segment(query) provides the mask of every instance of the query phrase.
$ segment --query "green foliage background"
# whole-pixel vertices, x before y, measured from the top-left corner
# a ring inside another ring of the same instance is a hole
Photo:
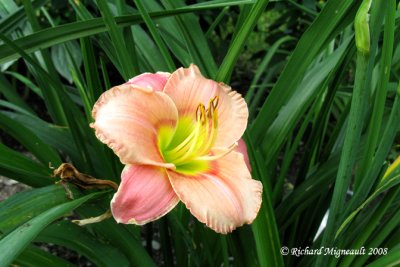
[[[2,142],[0,146],[0,174],[33,187],[0,203],[0,266],[7,266],[12,263],[23,266],[70,266],[74,264],[38,248],[37,242],[58,244],[84,256],[97,266],[299,266],[394,266],[400,263],[400,213],[399,160],[392,163],[399,155],[400,89],[399,3],[395,0],[373,1],[370,8],[363,8],[360,0],[299,1],[291,0],[215,0],[211,1],[153,0],[116,1],[98,0],[75,1],[23,0],[0,0],[0,125]],[[226,236],[217,234],[198,223],[181,204],[161,220],[142,227],[118,224],[112,219],[80,228],[70,221],[71,212],[82,218],[100,215],[108,209],[112,191],[84,191],[73,188],[74,200],[67,199],[63,188],[55,183],[49,164],[56,167],[63,162],[72,162],[80,171],[101,179],[109,179],[118,183],[122,166],[110,150],[98,141],[89,127],[92,106],[103,91],[143,72],[171,71],[191,63],[197,64],[205,76],[228,83],[244,95],[250,110],[249,126],[245,136],[250,155],[254,178],[261,180],[264,186],[263,205],[257,218],[252,225],[243,227]],[[367,255],[322,256],[314,255],[307,256],[281,255],[281,246],[292,248],[317,248],[367,249]],[[368,53],[355,45],[355,35],[359,36],[362,29],[353,30],[358,10],[369,12],[369,20],[359,12],[357,21],[370,35]],[[321,222],[329,210],[326,227],[319,231]],[[151,247],[151,240],[160,242],[160,251]]]

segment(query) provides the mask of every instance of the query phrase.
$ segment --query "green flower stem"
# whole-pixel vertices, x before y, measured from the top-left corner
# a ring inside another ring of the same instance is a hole
[[[364,110],[369,97],[369,90],[365,88],[366,75],[368,71],[368,67],[370,56],[370,43],[368,19],[368,14],[371,3],[371,0],[364,0],[357,13],[355,21],[355,31],[357,51],[357,58],[355,80],[354,89],[344,142],[333,194],[329,212],[328,222],[322,240],[321,246],[328,247],[334,245],[335,237],[335,230],[339,226],[341,214],[341,210],[345,203],[345,198],[347,190],[349,186],[352,175],[352,171],[355,163],[363,124]],[[316,261],[317,266],[321,265],[323,261],[323,257],[318,257]]]
[[[384,27],[384,36],[381,60],[380,63],[380,70],[378,84],[375,95],[375,100],[370,122],[368,126],[367,136],[368,143],[366,151],[361,163],[360,164],[360,172],[358,172],[355,181],[355,188],[358,189],[364,177],[368,171],[379,141],[381,134],[381,125],[384,112],[388,85],[390,73],[390,67],[392,63],[392,59],[394,43],[395,21],[395,0],[386,0],[386,6],[387,14],[385,18]]]
[[[339,223],[339,219],[341,215],[341,210],[345,203],[345,196],[350,183],[352,172],[355,162],[360,140],[363,121],[364,110],[366,101],[368,101],[369,91],[365,89],[365,82],[369,59],[369,53],[367,53],[363,50],[357,50],[357,59],[355,79],[354,89],[345,137],[337,175],[332,199],[329,211],[328,223],[323,236],[321,247],[333,247],[335,232]],[[318,257],[315,264],[317,266],[321,266],[324,260],[324,257]]]

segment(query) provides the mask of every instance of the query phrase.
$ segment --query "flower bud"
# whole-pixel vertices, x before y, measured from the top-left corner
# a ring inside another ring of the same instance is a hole
[[[355,36],[356,46],[358,51],[364,54],[369,54],[370,50],[370,42],[369,19],[369,14],[368,14],[371,4],[372,0],[364,0],[361,5],[356,15],[354,24],[355,30]]]

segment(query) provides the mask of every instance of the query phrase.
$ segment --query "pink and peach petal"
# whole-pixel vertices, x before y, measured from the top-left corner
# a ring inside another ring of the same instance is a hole
[[[246,129],[248,117],[248,110],[247,105],[242,97],[236,91],[232,91],[230,87],[222,83],[218,83],[203,76],[197,66],[192,64],[189,68],[181,68],[172,73],[163,91],[170,96],[175,103],[179,112],[179,116],[192,116],[194,120],[198,105],[201,103],[207,108],[211,99],[219,95],[218,112],[218,131],[215,146],[222,147],[227,147],[238,141]]]
[[[218,85],[215,81],[204,78],[196,65],[191,64],[189,68],[180,68],[171,74],[171,76],[164,88],[164,92],[172,98],[176,105],[179,112],[179,116],[182,117],[188,115],[195,118],[197,106],[201,103],[207,107],[210,100],[218,94]]]
[[[222,83],[219,83],[219,91],[218,118],[218,131],[215,142],[214,146],[219,147],[226,147],[231,145],[239,140],[243,134],[246,129],[249,115],[247,105],[245,101],[241,95],[235,91],[232,91],[230,87]]]
[[[138,87],[147,88],[151,89],[155,91],[163,91],[163,89],[166,83],[170,76],[170,73],[164,72],[158,72],[154,74],[152,73],[144,73],[134,77],[129,80],[126,84],[129,84],[134,85]]]
[[[167,167],[174,167],[165,163],[158,149],[157,138],[158,132],[161,126],[174,128],[178,119],[178,112],[172,100],[165,94],[161,92],[147,91],[141,88],[126,84],[114,87],[103,94],[96,103],[93,109],[92,114],[95,122],[90,125],[95,129],[95,133],[98,139],[109,146],[124,164],[147,164]]]
[[[168,179],[165,169],[151,166],[139,165],[127,165],[124,169],[122,173],[121,183],[111,202],[111,209],[113,216],[118,223],[131,224],[136,224],[141,225],[160,218],[174,208],[179,201],[179,199],[172,188]]]
[[[167,172],[173,188],[180,199],[197,219],[205,224],[217,232],[225,234],[246,223],[250,224],[256,217],[261,205],[262,184],[258,181],[252,179],[244,161],[243,155],[233,151],[227,155],[215,161],[214,167],[210,171],[193,176],[185,175],[168,170]],[[222,151],[216,151],[217,155]]]
[[[244,160],[250,172],[252,171],[251,165],[249,159],[248,153],[247,150],[247,146],[243,139],[241,137],[238,142],[238,147],[236,148],[236,152],[238,152],[242,154],[244,158]]]

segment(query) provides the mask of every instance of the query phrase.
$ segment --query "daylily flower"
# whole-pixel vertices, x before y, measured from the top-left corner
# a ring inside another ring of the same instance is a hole
[[[228,86],[203,77],[195,64],[187,68],[181,68],[172,73],[145,73],[133,78],[126,83],[112,88],[102,95],[93,108],[93,117],[96,121],[91,124],[99,140],[108,145],[126,166],[121,174],[121,183],[111,203],[112,216],[120,223],[131,223],[141,225],[159,218],[167,213],[181,200],[196,218],[219,233],[226,233],[245,223],[250,223],[255,219],[261,204],[262,185],[259,181],[253,180],[245,161],[247,154],[244,142],[240,139],[247,125],[248,113],[247,105],[242,97]]]

